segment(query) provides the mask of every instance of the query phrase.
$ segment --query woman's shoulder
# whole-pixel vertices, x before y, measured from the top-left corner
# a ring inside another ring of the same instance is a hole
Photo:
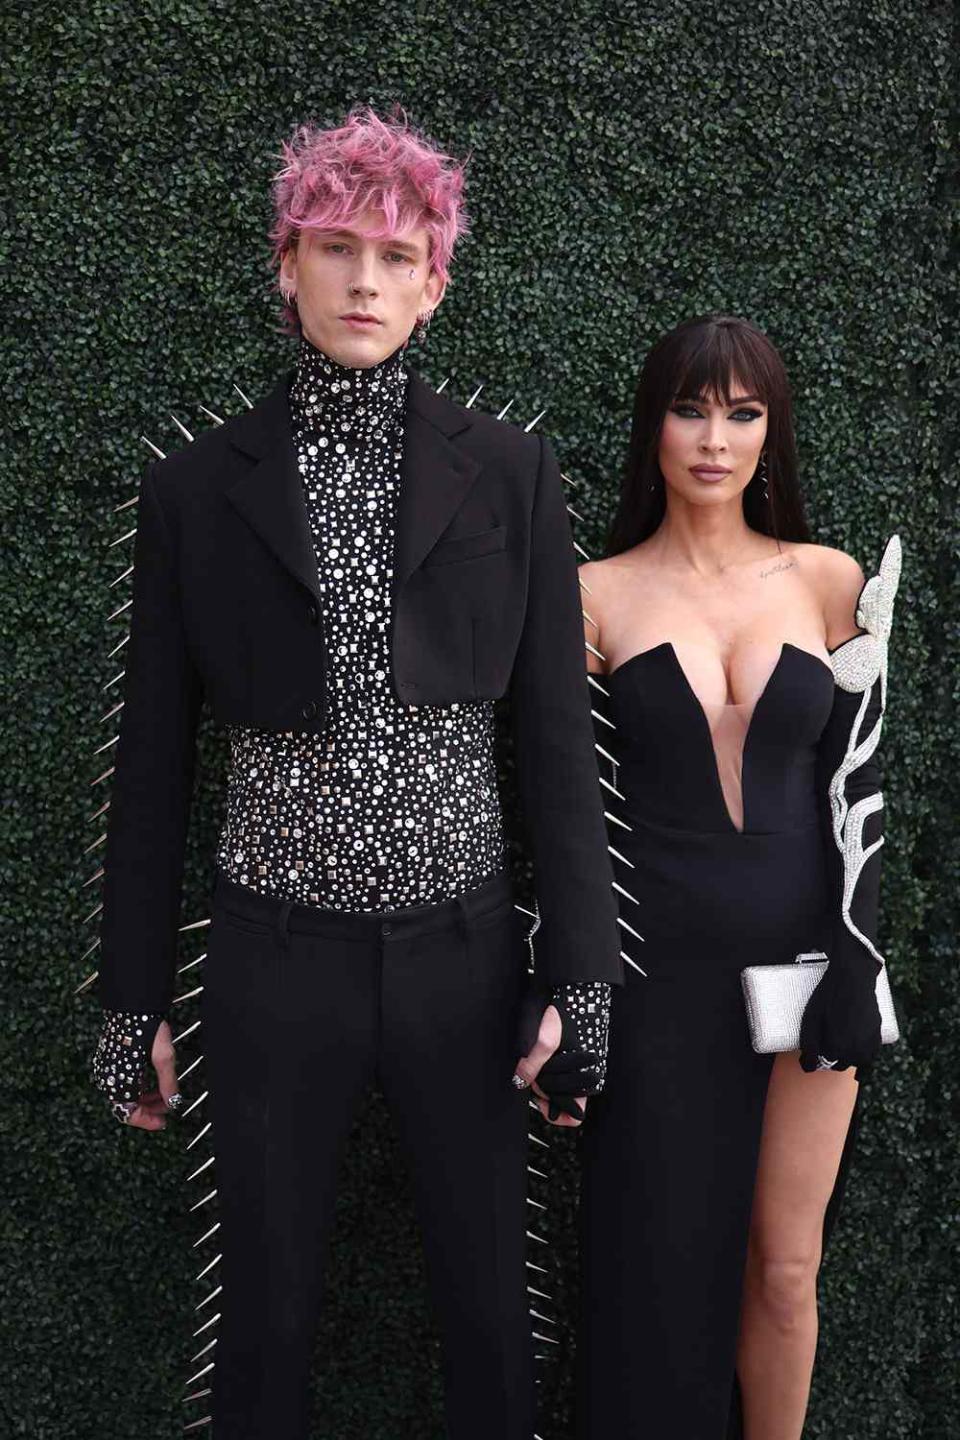
[[[593,582],[605,584],[609,576],[612,560],[608,558],[583,561],[578,564],[578,572],[581,579],[587,583]]]
[[[646,592],[652,573],[646,556],[644,543],[640,543],[623,552],[580,564],[578,570],[581,583],[593,601],[595,609],[603,609],[605,613],[614,614],[626,603],[635,604]]]
[[[833,547],[813,543],[793,542],[790,548],[809,577],[824,593],[837,591],[846,592],[855,589],[858,594],[865,581],[863,569],[856,559],[844,551]]]
[[[628,550],[595,560],[585,561],[579,565],[579,572],[582,579],[588,583],[592,580],[602,585],[615,586],[628,575],[632,577],[643,570],[645,558],[645,542],[640,542]]]
[[[818,600],[824,616],[827,648],[832,649],[859,631],[855,618],[858,601],[865,583],[865,575],[859,562],[853,557],[837,548],[811,543],[799,543],[793,549]]]

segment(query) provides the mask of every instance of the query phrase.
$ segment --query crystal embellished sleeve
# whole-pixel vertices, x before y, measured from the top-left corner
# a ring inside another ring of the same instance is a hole
[[[881,778],[876,756],[886,707],[888,644],[901,565],[900,541],[895,535],[887,544],[878,572],[866,583],[858,601],[856,620],[864,632],[841,644],[830,656],[835,680],[834,705],[818,746],[818,775],[826,861],[836,906],[826,973],[807,1005],[801,1031],[801,1064],[808,1070],[870,1065],[880,1047],[880,1022],[875,983],[884,959],[877,946],[881,847],[884,842]]]
[[[549,1095],[588,1095],[598,1093],[602,1088],[605,1080],[612,986],[608,981],[564,982],[553,987],[549,1001],[558,1011],[562,1027],[560,1043],[555,1053],[543,1067],[538,1078],[542,1089]]]
[[[146,1074],[155,1035],[164,1016],[156,1012],[141,1013],[104,1010],[102,1028],[92,1060],[91,1071],[94,1083],[110,1103],[114,1114],[123,1121],[126,1117],[125,1106],[138,1100],[146,1085]]]

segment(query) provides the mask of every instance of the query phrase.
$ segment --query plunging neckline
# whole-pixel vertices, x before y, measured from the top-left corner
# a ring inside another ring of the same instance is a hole
[[[761,690],[752,704],[751,712],[745,729],[739,755],[740,796],[743,821],[738,825],[733,817],[723,783],[711,721],[706,706],[694,688],[680,660],[673,642],[668,640],[629,656],[604,677],[610,682],[634,662],[662,651],[667,651],[686,691],[693,701],[705,731],[712,759],[713,776],[721,805],[729,827],[736,834],[744,835],[746,827],[746,802],[743,770],[757,712],[767,697],[773,682],[779,672],[787,650],[792,650],[819,665],[832,677],[833,673],[829,664],[809,650],[785,641],[781,643],[775,662]],[[727,706],[742,710],[752,702],[716,702],[715,709],[720,710]]]

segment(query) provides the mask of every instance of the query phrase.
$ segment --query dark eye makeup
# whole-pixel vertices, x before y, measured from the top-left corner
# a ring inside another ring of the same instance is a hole
[[[690,400],[678,400],[669,407],[671,412],[683,418],[690,418],[691,411],[694,417],[702,417],[703,403],[698,401]],[[738,420],[738,423],[749,423],[763,416],[763,410],[750,406],[744,406],[732,411],[730,418]]]

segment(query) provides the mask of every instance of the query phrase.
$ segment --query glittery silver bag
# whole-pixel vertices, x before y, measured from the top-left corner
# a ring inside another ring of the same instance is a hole
[[[827,968],[828,961],[824,951],[799,954],[792,963],[746,967],[740,974],[753,1050],[761,1054],[799,1050],[801,1023],[806,1005]],[[881,1020],[881,1043],[886,1044],[897,1042],[899,1031],[885,964],[878,973],[876,991]]]

